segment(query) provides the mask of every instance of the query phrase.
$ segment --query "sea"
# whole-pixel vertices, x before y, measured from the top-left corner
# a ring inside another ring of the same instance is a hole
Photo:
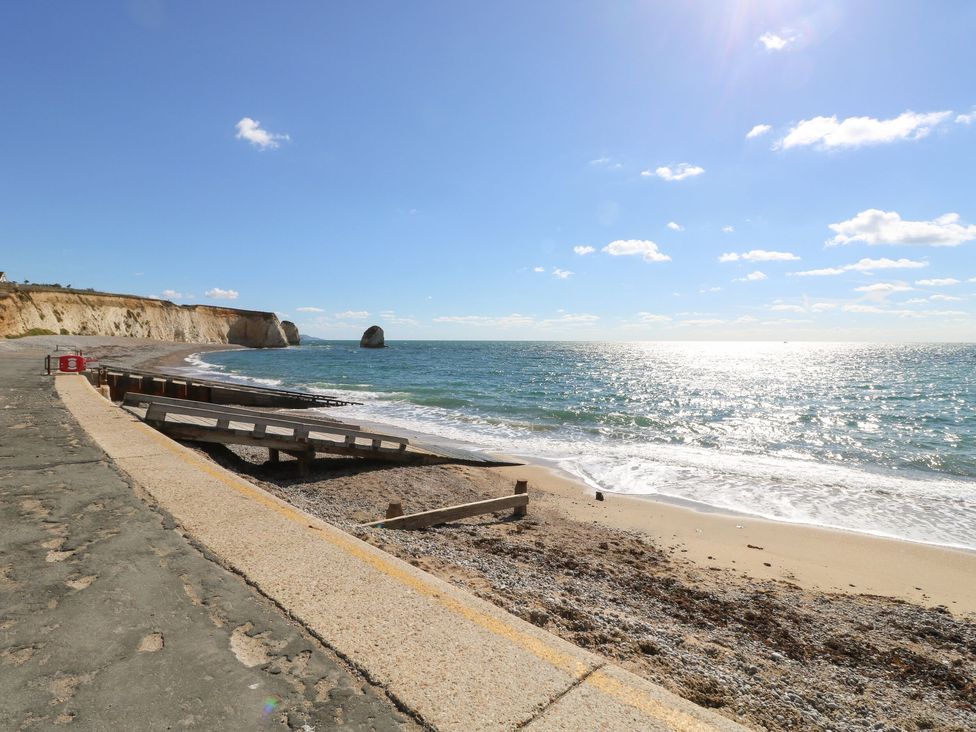
[[[390,341],[384,349],[361,349],[355,341],[325,341],[284,349],[213,352],[191,356],[186,369],[209,377],[325,393],[363,404],[328,410],[333,416],[386,425],[552,466],[599,490],[674,502],[698,508],[976,550],[976,345],[835,343]]]

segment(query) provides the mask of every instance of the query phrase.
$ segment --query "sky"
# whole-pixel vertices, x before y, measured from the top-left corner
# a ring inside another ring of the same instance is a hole
[[[0,7],[0,267],[11,278],[280,313],[310,336],[356,339],[370,324],[382,325],[388,339],[718,340],[973,340],[976,326],[976,3],[967,1],[585,2],[209,2],[134,0],[114,3],[7,2]]]

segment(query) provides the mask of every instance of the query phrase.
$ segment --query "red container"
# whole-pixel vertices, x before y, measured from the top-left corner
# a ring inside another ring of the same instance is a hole
[[[86,365],[86,360],[83,356],[75,355],[65,355],[59,357],[59,372],[75,373],[84,372]]]

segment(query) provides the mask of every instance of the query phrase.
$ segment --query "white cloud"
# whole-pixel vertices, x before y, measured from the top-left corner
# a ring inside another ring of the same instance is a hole
[[[903,283],[875,283],[873,284],[854,288],[856,292],[875,293],[889,293],[909,291],[913,290],[913,288]]]
[[[705,169],[699,166],[694,166],[687,163],[681,163],[673,167],[669,166],[661,166],[655,169],[653,174],[666,181],[678,181],[704,174]],[[642,176],[647,177],[653,175],[649,169],[641,173]]]
[[[716,287],[705,288],[699,289],[699,294],[704,294],[717,292],[721,291],[722,287],[714,286]]]
[[[545,267],[539,266],[537,266],[533,268],[533,272],[539,273],[543,273],[546,271]]]
[[[297,312],[306,313],[321,313],[325,311],[321,308],[310,306],[306,306],[304,307],[297,307],[296,310]]]
[[[970,124],[974,121],[976,121],[976,107],[969,113],[965,113],[957,115],[954,122],[961,124]]]
[[[673,221],[667,222],[667,228],[673,231],[683,231],[685,227]]]
[[[950,301],[955,302],[959,302],[964,300],[964,298],[956,296],[941,294],[934,294],[929,297],[929,301],[941,301],[945,302]]]
[[[578,245],[573,248],[574,253],[578,255],[583,256],[590,254],[596,251],[594,247],[586,245]]]
[[[243,139],[262,149],[273,149],[279,147],[279,140],[291,140],[287,134],[280,134],[272,133],[260,127],[260,122],[248,117],[243,117],[236,125],[237,132],[236,139]]]
[[[735,230],[733,226],[731,225],[727,225],[722,227],[722,232],[725,233],[733,233]]]
[[[239,293],[232,289],[225,290],[220,288],[214,288],[205,292],[206,297],[213,299],[223,299],[234,300],[239,297]]]
[[[768,309],[772,311],[781,312],[786,312],[805,313],[806,309],[802,306],[782,303],[778,303],[770,306]]]
[[[904,140],[917,140],[925,137],[936,127],[946,121],[951,115],[950,110],[920,114],[907,111],[895,118],[882,120],[869,117],[850,117],[838,122],[837,116],[820,116],[799,122],[773,147],[785,149],[806,146],[815,146],[821,149],[830,149],[889,143]]]
[[[853,219],[828,225],[837,234],[826,242],[827,246],[843,245],[855,242],[861,242],[871,245],[911,245],[956,246],[962,243],[976,238],[976,225],[965,226],[959,223],[960,215],[950,212],[930,221],[906,221],[896,212],[888,212],[876,209],[869,209],[858,213]]]
[[[822,312],[835,309],[839,306],[835,303],[822,302],[818,302],[810,305],[810,310],[817,312]]]
[[[840,275],[850,271],[869,272],[885,269],[914,269],[927,267],[929,263],[924,261],[919,261],[902,258],[895,260],[885,258],[877,259],[863,258],[857,262],[839,267],[828,268],[788,273],[792,276],[829,276]]]
[[[843,308],[844,312],[875,314],[880,314],[890,312],[876,306],[860,304],[846,304]]]
[[[863,294],[867,300],[876,301],[882,301],[891,295],[897,293],[913,291],[914,288],[904,283],[875,283],[868,285],[854,288],[854,292],[859,292]]]
[[[484,316],[478,315],[456,316],[442,316],[433,318],[433,322],[438,323],[442,323],[461,324],[482,327],[500,327],[504,328],[516,326],[528,326],[533,325],[535,321],[533,317],[514,313],[507,316]]]
[[[557,319],[554,319],[542,321],[542,324],[569,323],[577,324],[578,323],[592,323],[600,320],[600,316],[585,313],[575,314],[566,313],[562,315]]]
[[[627,256],[640,255],[645,261],[652,262],[658,262],[671,261],[671,257],[663,253],[658,250],[658,245],[652,241],[646,240],[616,240],[604,247],[603,251],[613,256]]]
[[[383,322],[389,325],[400,326],[409,326],[411,327],[419,325],[419,321],[411,316],[399,316],[395,311],[389,310],[384,310],[379,313],[380,317],[385,321]]]
[[[170,289],[162,290],[161,296],[163,299],[174,300],[192,299],[194,296],[188,293],[184,293]]]
[[[847,304],[843,308],[845,312],[868,314],[874,314],[894,316],[905,318],[948,317],[964,316],[968,314],[963,311],[927,310],[885,309],[877,306],[860,304]],[[919,301],[908,301],[909,303],[924,302],[924,300]]]
[[[734,262],[741,260],[750,261],[799,261],[800,257],[792,253],[762,250],[751,250],[740,254],[732,252],[723,254],[719,256],[718,261],[723,263]]]
[[[737,278],[732,281],[734,282],[751,282],[760,281],[768,279],[767,275],[762,272],[757,270],[752,272],[741,278]]]
[[[968,315],[965,311],[951,310],[921,310],[899,309],[886,309],[874,306],[866,305],[852,304],[844,307],[844,310],[848,312],[886,315],[904,318],[939,318],[964,316]]]
[[[542,320],[537,320],[532,316],[515,313],[505,316],[466,315],[464,316],[440,316],[433,319],[433,323],[455,324],[479,327],[501,328],[532,327],[574,326],[593,324],[600,320],[600,316],[586,313],[562,313],[559,317]]]
[[[823,268],[811,270],[787,273],[790,276],[832,276],[844,274],[847,270],[843,268]]]
[[[808,319],[784,318],[778,318],[776,319],[771,319],[762,321],[762,325],[767,326],[774,326],[791,325],[811,323],[815,321]]]
[[[757,124],[746,134],[746,138],[750,139],[759,137],[767,133],[772,129],[771,125],[765,124]]]
[[[339,319],[364,319],[368,317],[370,313],[367,311],[345,311],[340,313],[336,313],[335,317]]]
[[[670,316],[645,312],[642,311],[637,314],[638,320],[642,323],[660,323],[669,322],[673,319]]]
[[[594,159],[589,161],[589,165],[596,167],[601,167],[611,169],[619,169],[623,166],[619,162],[615,162],[612,158],[605,156],[601,156],[600,158]]]
[[[726,321],[719,319],[691,319],[689,320],[683,320],[679,322],[679,325],[697,327],[706,327],[724,324]]]
[[[914,284],[921,286],[937,287],[946,286],[950,286],[960,284],[960,280],[953,278],[942,278],[940,279],[930,279],[916,280]]]
[[[574,272],[558,268],[554,268],[552,272],[553,276],[559,279],[567,279],[572,276]]]
[[[757,42],[762,44],[767,51],[779,51],[783,50],[792,43],[797,40],[796,36],[786,32],[775,33],[767,31],[760,36]]]

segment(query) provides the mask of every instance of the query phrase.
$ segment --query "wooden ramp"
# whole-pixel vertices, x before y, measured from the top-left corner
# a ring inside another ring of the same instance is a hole
[[[124,406],[155,428],[175,439],[268,448],[271,461],[277,461],[280,451],[293,456],[300,460],[300,469],[304,472],[316,454],[323,453],[409,464],[429,464],[454,463],[487,467],[518,464],[493,460],[479,454],[456,449],[410,442],[408,438],[368,431],[357,426],[326,418],[262,411],[168,397],[130,392],[124,398]]]

